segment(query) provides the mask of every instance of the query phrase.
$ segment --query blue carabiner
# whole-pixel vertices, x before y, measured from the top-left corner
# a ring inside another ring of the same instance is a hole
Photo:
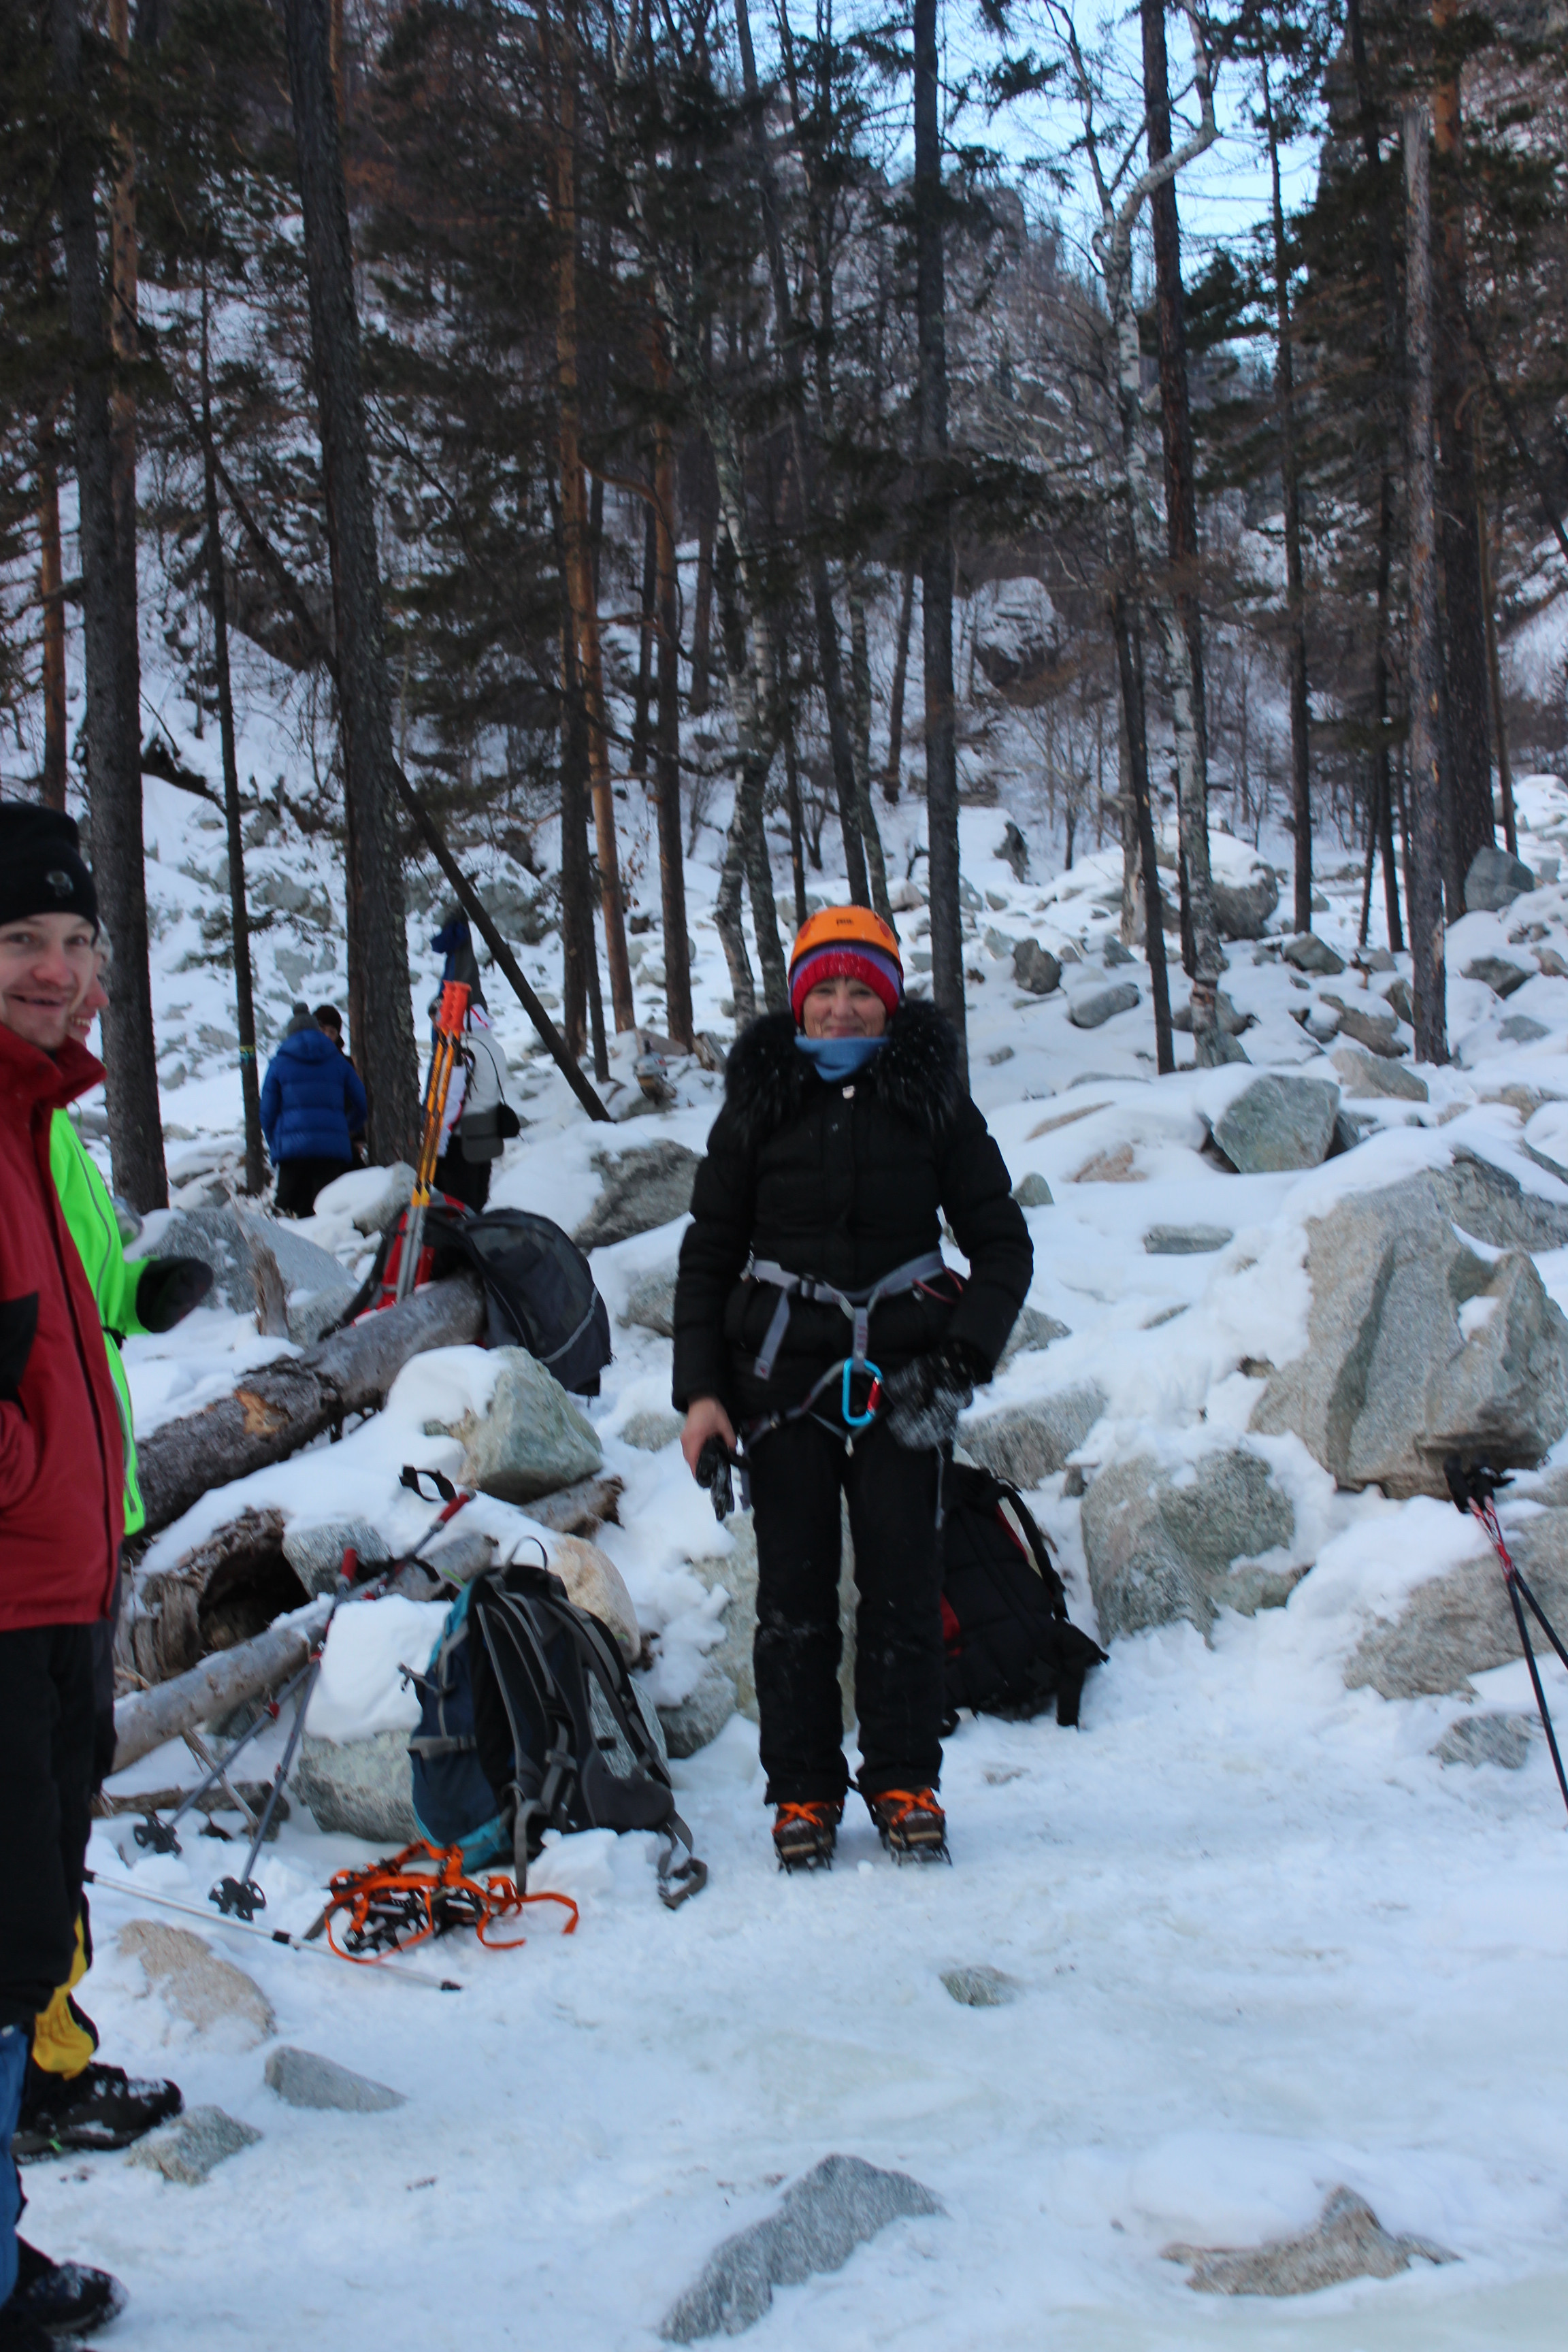
[[[847,1358],[844,1361],[841,1393],[841,1410],[846,1427],[857,1432],[870,1425],[875,1418],[880,1393],[881,1374],[879,1367],[868,1360],[857,1368],[852,1359]],[[851,1382],[857,1369],[871,1376],[866,1411],[857,1416],[851,1410]]]

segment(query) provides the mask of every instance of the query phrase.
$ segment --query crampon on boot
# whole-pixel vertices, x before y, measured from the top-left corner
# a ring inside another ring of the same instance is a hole
[[[780,1868],[789,1871],[831,1867],[837,1829],[844,1811],[842,1801],[821,1801],[802,1803],[785,1802],[777,1806],[773,1833]]]
[[[919,1790],[889,1790],[868,1799],[868,1808],[885,1847],[900,1863],[910,1858],[924,1862],[951,1861],[946,1841],[945,1814],[934,1791],[928,1787]]]

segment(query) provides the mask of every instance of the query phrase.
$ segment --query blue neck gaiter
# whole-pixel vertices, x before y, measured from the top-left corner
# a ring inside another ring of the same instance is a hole
[[[811,1059],[819,1076],[826,1083],[841,1083],[851,1079],[865,1067],[886,1042],[885,1037],[810,1038],[798,1034],[795,1041],[797,1048]]]

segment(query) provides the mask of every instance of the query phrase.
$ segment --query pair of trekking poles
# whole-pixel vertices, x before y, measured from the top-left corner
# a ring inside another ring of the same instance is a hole
[[[153,1810],[136,1823],[132,1833],[137,1845],[157,1853],[181,1853],[177,1825],[215,1788],[221,1789],[253,1824],[251,1843],[239,1875],[225,1875],[211,1888],[208,1898],[222,1915],[249,1923],[267,1902],[252,1874],[279,1802],[303,1730],[311,1697],[320,1676],[326,1644],[339,1608],[348,1601],[378,1598],[394,1574],[410,1561],[420,1561],[424,1546],[466,1506],[472,1495],[457,1487],[442,1473],[420,1471],[405,1465],[399,1483],[427,1501],[421,1480],[431,1480],[441,1506],[412,1553],[383,1566],[369,1581],[361,1581],[359,1559],[353,1548],[345,1549],[331,1604],[301,1667],[279,1693],[265,1702],[255,1722],[242,1733],[165,1822]],[[244,1804],[230,1786],[229,1776],[240,1753],[280,1717],[291,1698],[296,1706],[295,1720],[259,1816]]]
[[[1524,1654],[1538,1710],[1564,1805],[1568,1809],[1568,1781],[1545,1695],[1525,1611],[1528,1606],[1564,1668],[1568,1670],[1568,1652],[1507,1549],[1495,1507],[1495,1495],[1510,1482],[1509,1476],[1481,1463],[1468,1466],[1457,1453],[1445,1458],[1445,1475],[1452,1499],[1462,1515],[1472,1517],[1479,1523],[1499,1559]]]
[[[437,1016],[435,1046],[426,1091],[420,1155],[414,1190],[405,1219],[395,1294],[397,1303],[408,1298],[416,1288],[426,1213],[432,1196],[452,1077],[463,1054],[462,1039],[468,1013],[470,992],[468,983],[446,982]]]

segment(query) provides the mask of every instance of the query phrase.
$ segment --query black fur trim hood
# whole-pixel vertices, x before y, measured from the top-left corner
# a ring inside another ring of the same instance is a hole
[[[923,1000],[906,1000],[889,1020],[883,1046],[856,1077],[856,1087],[934,1139],[952,1125],[967,1097],[961,1076],[957,1037],[947,1019]],[[789,1013],[763,1015],[743,1032],[731,1052],[726,1071],[725,1103],[748,1149],[755,1149],[798,1114],[810,1088],[822,1085],[809,1057],[796,1049],[796,1025]]]

